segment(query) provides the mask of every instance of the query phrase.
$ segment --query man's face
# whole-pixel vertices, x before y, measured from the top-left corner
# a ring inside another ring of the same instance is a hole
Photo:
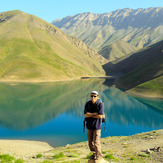
[[[94,103],[97,101],[98,97],[98,95],[96,94],[91,94],[90,96],[93,104]]]

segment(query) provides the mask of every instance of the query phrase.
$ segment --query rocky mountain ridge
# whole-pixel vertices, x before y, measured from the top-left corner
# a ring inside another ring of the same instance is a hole
[[[120,9],[109,13],[99,14],[87,13],[83,13],[72,16],[68,16],[62,19],[58,19],[53,21],[52,23],[59,28],[64,32],[70,35],[81,39],[88,45],[99,51],[106,46],[110,45],[120,40],[128,43],[132,46],[138,49],[145,47],[162,40],[163,38],[163,10],[162,6],[157,8],[150,8],[144,9],[140,8],[135,10],[130,8],[124,9]],[[105,50],[105,54],[101,53],[99,54],[103,55],[107,55]],[[111,58],[106,58],[109,59]]]

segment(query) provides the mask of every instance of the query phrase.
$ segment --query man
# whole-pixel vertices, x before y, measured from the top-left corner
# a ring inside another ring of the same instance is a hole
[[[89,158],[92,159],[98,160],[102,159],[101,146],[100,140],[101,132],[102,122],[102,118],[104,114],[104,105],[100,99],[98,99],[99,95],[97,91],[92,91],[90,95],[91,98],[92,99],[85,104],[84,114],[86,118],[87,136],[88,140],[88,144],[90,149],[93,153],[93,155]]]

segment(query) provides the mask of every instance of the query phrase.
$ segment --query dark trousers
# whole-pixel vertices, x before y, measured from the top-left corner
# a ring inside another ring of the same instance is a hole
[[[96,158],[97,159],[102,157],[101,148],[100,138],[101,136],[101,129],[97,130],[95,130],[87,129],[87,133],[88,143],[90,149],[94,154]]]

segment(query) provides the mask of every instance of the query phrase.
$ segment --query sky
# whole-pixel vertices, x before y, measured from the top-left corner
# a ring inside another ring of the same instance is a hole
[[[70,15],[75,15],[79,13],[89,12],[96,13],[108,13],[112,11],[114,11],[118,9],[128,8],[135,9],[140,8],[159,7],[163,7],[163,0],[0,0],[0,12],[3,12],[13,10],[20,10],[26,13],[28,13],[34,15],[43,19],[51,23],[53,20],[63,18]]]

